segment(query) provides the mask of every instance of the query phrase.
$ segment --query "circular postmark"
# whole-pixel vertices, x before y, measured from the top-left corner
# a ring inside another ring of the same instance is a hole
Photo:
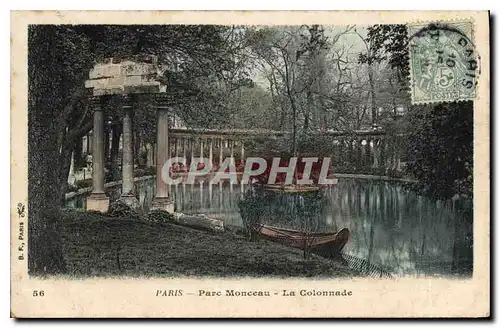
[[[412,78],[412,99],[413,103],[471,100],[475,98],[475,88],[477,83],[478,65],[478,58],[472,40],[472,22],[454,22],[448,24],[434,23],[423,26],[410,26],[410,67]]]

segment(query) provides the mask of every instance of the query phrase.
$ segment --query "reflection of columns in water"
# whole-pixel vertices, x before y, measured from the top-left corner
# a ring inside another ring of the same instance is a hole
[[[403,223],[403,212],[405,208],[404,199],[403,197],[402,199],[402,191],[400,186],[396,186],[395,204],[396,210],[398,214],[398,226],[401,227]]]
[[[209,206],[212,207],[212,202],[213,192],[212,188],[213,190],[213,185],[209,180],[208,186],[209,202]]]
[[[368,198],[368,202],[367,211],[371,216],[373,212],[374,214],[374,203],[376,195],[376,192],[373,187],[373,183],[370,183],[368,189],[367,187]]]
[[[375,203],[374,212],[376,215],[377,218],[380,215],[382,198],[382,192],[381,185],[378,183],[377,183],[374,188],[376,196]]]
[[[356,214],[359,215],[361,214],[362,208],[362,202],[363,204],[364,200],[362,200],[362,187],[360,184],[356,184],[356,191],[355,189],[356,195],[355,200],[356,210]]]
[[[200,209],[204,210],[203,201],[203,182],[201,181],[199,182],[200,188],[199,186],[200,196]]]
[[[218,184],[219,188],[219,193],[218,191],[219,199],[219,209],[221,210],[223,208],[222,199],[223,201],[222,194],[222,183],[220,180]]]
[[[183,208],[181,207],[182,203],[180,201],[180,197],[178,188],[178,184],[174,184],[175,196],[174,200],[177,206],[175,207],[179,208]]]
[[[364,204],[363,206],[365,215],[371,213],[370,207],[371,197],[371,191],[370,193],[371,186],[369,185],[367,185],[364,190]]]

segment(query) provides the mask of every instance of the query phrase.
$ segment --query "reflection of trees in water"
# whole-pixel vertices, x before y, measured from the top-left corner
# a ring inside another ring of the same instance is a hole
[[[352,232],[352,238],[344,250],[349,254],[369,260],[374,263],[392,269],[395,273],[408,274],[434,274],[470,271],[472,264],[472,209],[456,201],[453,209],[453,202],[434,202],[407,191],[400,185],[382,181],[369,181],[340,179],[338,185],[324,190],[326,202],[324,207],[311,222],[320,231],[335,231],[345,226]],[[206,185],[202,188],[181,185],[171,193],[175,196],[179,211],[205,213],[218,216],[228,224],[241,226],[241,219],[238,212],[237,202],[241,194],[241,186],[235,186],[231,189],[228,184],[212,186],[212,190]],[[280,215],[267,218],[276,224],[281,223],[291,228],[301,228],[300,222],[291,220],[290,213],[296,210],[294,202],[281,197],[275,205]]]

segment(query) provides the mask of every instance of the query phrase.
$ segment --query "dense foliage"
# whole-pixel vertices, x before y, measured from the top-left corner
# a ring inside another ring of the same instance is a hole
[[[418,182],[415,186],[422,193],[433,198],[444,199],[451,198],[455,195],[466,196],[472,199],[473,181],[473,107],[472,102],[459,102],[461,103],[441,104],[430,107],[424,107],[411,113],[411,119],[414,124],[414,128],[408,131],[409,137],[408,152],[410,159],[407,165],[407,172],[414,176]]]

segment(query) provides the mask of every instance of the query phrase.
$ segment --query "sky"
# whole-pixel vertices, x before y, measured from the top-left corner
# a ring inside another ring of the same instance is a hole
[[[334,47],[338,47],[345,46],[349,49],[348,56],[351,58],[355,57],[356,58],[359,53],[365,50],[365,46],[360,37],[354,30],[355,29],[361,36],[365,37],[367,32],[366,27],[362,26],[354,26],[354,29],[348,33],[340,36]],[[345,26],[341,26],[327,25],[328,26],[323,26],[325,30],[325,34],[330,41],[335,38],[338,34],[343,32],[346,28]],[[269,88],[269,84],[267,80],[261,71],[255,69],[251,74],[252,78],[256,84],[266,89]]]

